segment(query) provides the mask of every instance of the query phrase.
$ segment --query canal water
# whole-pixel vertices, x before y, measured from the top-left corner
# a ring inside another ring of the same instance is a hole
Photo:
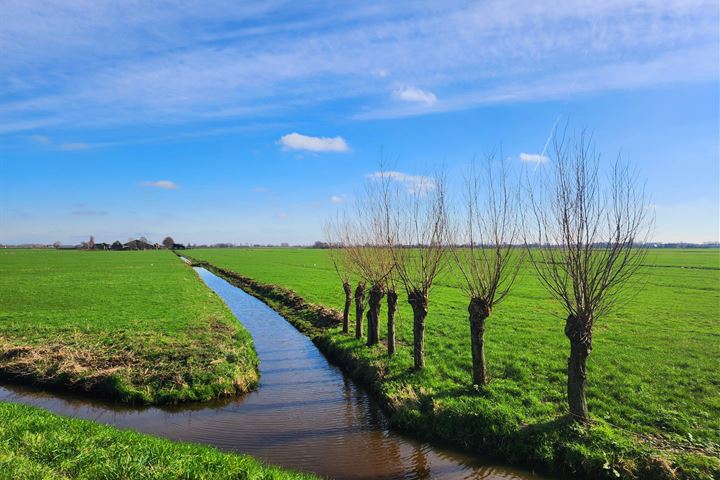
[[[384,413],[365,391],[357,386],[327,361],[311,341],[265,304],[204,269],[195,268],[199,275],[224,301],[253,336],[260,363],[261,376],[258,389],[239,398],[196,405],[168,408],[136,408],[108,404],[74,396],[57,395],[18,386],[0,386],[0,401],[12,401],[39,406],[60,414],[89,419],[123,428],[130,428],[172,439],[208,444],[224,450],[250,454],[269,463],[340,479],[518,479],[538,478],[528,472],[498,465],[458,451],[424,443],[390,430]]]

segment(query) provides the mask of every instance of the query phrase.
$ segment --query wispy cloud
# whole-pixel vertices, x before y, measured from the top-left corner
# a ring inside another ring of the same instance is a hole
[[[330,197],[330,202],[334,204],[340,204],[345,203],[348,199],[348,195],[344,194],[340,194],[342,195],[334,195]]]
[[[29,138],[37,144],[54,147],[55,149],[63,151],[75,151],[86,150],[91,147],[89,144],[81,142],[69,143],[63,143],[57,144],[50,137],[43,135],[33,135]]]
[[[179,187],[175,182],[168,180],[158,180],[156,181],[146,181],[140,182],[140,185],[144,187],[156,188],[165,189],[170,189],[168,190],[176,189]]]
[[[92,210],[77,210],[79,211],[75,211],[71,212],[72,215],[77,216],[104,216],[108,215],[108,211]]]
[[[64,151],[78,151],[90,149],[90,145],[86,143],[79,142],[77,143],[65,143],[58,145],[57,149]]]
[[[414,193],[423,193],[435,188],[435,181],[430,177],[418,175],[412,175],[397,171],[379,171],[367,175],[368,178],[379,180],[380,179],[386,178],[404,185],[409,192]]]
[[[430,105],[434,104],[437,100],[436,94],[413,86],[403,86],[393,91],[393,97],[398,100],[406,102]]]
[[[522,162],[533,163],[538,163],[536,164],[544,163],[550,159],[543,154],[533,153],[535,154],[529,153],[520,153],[519,158]]]
[[[401,3],[357,4],[333,11],[283,0],[238,8],[227,0],[178,1],[172,10],[146,1],[125,16],[114,3],[81,2],[30,9],[21,1],[5,1],[0,29],[4,60],[0,66],[0,132],[31,130],[43,127],[99,127],[113,125],[158,125],[229,120],[246,116],[263,122],[337,101],[336,114],[350,118],[359,113],[367,118],[412,115],[468,108],[490,102],[521,102],[615,89],[683,82],[714,81],[716,76],[718,10],[715,0],[672,0],[654,3],[640,0],[569,1],[558,4],[512,0],[420,2],[412,9]],[[392,79],[422,86],[399,89],[394,96],[403,102],[388,101],[387,67],[392,65]],[[675,60],[697,46],[696,56]],[[443,91],[439,101],[431,91]]]
[[[43,145],[48,145],[52,144],[52,140],[48,137],[43,135],[33,135],[29,138],[36,143]]]
[[[284,148],[290,150],[302,150],[316,152],[345,152],[349,151],[349,147],[345,140],[341,137],[318,137],[308,136],[297,133],[293,133],[282,136],[278,142]]]

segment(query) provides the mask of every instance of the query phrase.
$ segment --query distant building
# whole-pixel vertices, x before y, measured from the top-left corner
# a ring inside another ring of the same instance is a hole
[[[123,245],[123,249],[130,250],[150,250],[156,248],[152,244],[145,242],[141,240],[133,240],[128,242]]]
[[[93,245],[93,249],[96,250],[109,250],[111,246],[110,244],[106,243],[102,242],[104,243],[97,243]]]
[[[116,240],[110,247],[110,249],[116,251],[123,250],[124,247],[122,243]]]
[[[185,250],[186,248],[183,244],[173,243],[172,248],[172,250]]]

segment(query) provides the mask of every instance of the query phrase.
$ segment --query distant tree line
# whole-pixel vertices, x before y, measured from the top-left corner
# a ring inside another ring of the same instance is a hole
[[[127,250],[142,250],[165,249],[179,250],[186,249],[185,245],[176,243],[172,237],[168,236],[163,239],[162,243],[151,243],[147,238],[143,236],[137,239],[131,238],[125,244],[117,240],[112,243],[96,243],[92,234],[87,241],[80,242],[81,244],[74,246],[64,246],[58,241],[54,242],[52,247],[56,249],[70,249],[93,250],[110,250],[114,251]]]
[[[565,309],[564,331],[570,346],[567,362],[567,397],[570,416],[581,423],[589,420],[585,391],[586,381],[586,361],[592,349],[592,335],[595,322],[618,304],[621,293],[644,260],[652,227],[652,213],[636,173],[618,158],[605,179],[600,172],[600,156],[595,152],[590,138],[583,132],[573,137],[554,137],[548,163],[523,177],[509,175],[508,165],[502,153],[488,156],[481,164],[475,164],[466,177],[462,205],[450,211],[445,178],[437,174],[420,187],[408,188],[393,180],[392,172],[381,171],[370,179],[355,205],[326,224],[326,242],[316,242],[314,248],[327,248],[342,288],[344,299],[342,332],[366,339],[367,346],[378,345],[381,301],[385,298],[387,306],[387,355],[395,354],[395,314],[400,291],[413,311],[413,362],[416,370],[425,368],[425,327],[430,311],[430,295],[437,278],[450,269],[458,273],[467,300],[473,383],[481,388],[490,382],[485,357],[485,327],[497,307],[510,295],[521,266],[528,263],[546,291]],[[354,332],[350,322],[353,301],[355,305]]]

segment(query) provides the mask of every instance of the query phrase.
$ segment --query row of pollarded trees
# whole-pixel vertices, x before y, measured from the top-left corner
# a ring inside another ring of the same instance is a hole
[[[399,290],[404,291],[413,312],[413,347],[414,367],[421,370],[425,364],[424,337],[431,289],[440,272],[454,265],[460,276],[468,302],[473,384],[483,385],[489,382],[484,351],[486,322],[497,305],[509,294],[523,262],[530,263],[545,289],[566,309],[565,334],[570,341],[567,387],[570,415],[582,423],[589,419],[585,396],[586,360],[591,351],[593,323],[617,303],[624,286],[641,265],[652,222],[643,189],[638,186],[637,175],[619,160],[613,162],[606,177],[600,173],[600,160],[586,134],[571,139],[555,138],[549,162],[532,173],[533,181],[511,181],[504,158],[492,156],[468,175],[461,209],[449,214],[445,180],[440,176],[410,185],[397,182],[398,173],[382,171],[374,175],[354,209],[329,224],[328,238],[335,247],[329,251],[346,295],[342,331],[351,333],[351,305],[355,302],[354,334],[359,340],[364,335],[363,321],[367,321],[367,346],[378,344],[381,305],[384,297],[387,303],[387,347],[389,356],[395,353],[395,316]],[[358,279],[353,293],[350,279]]]

